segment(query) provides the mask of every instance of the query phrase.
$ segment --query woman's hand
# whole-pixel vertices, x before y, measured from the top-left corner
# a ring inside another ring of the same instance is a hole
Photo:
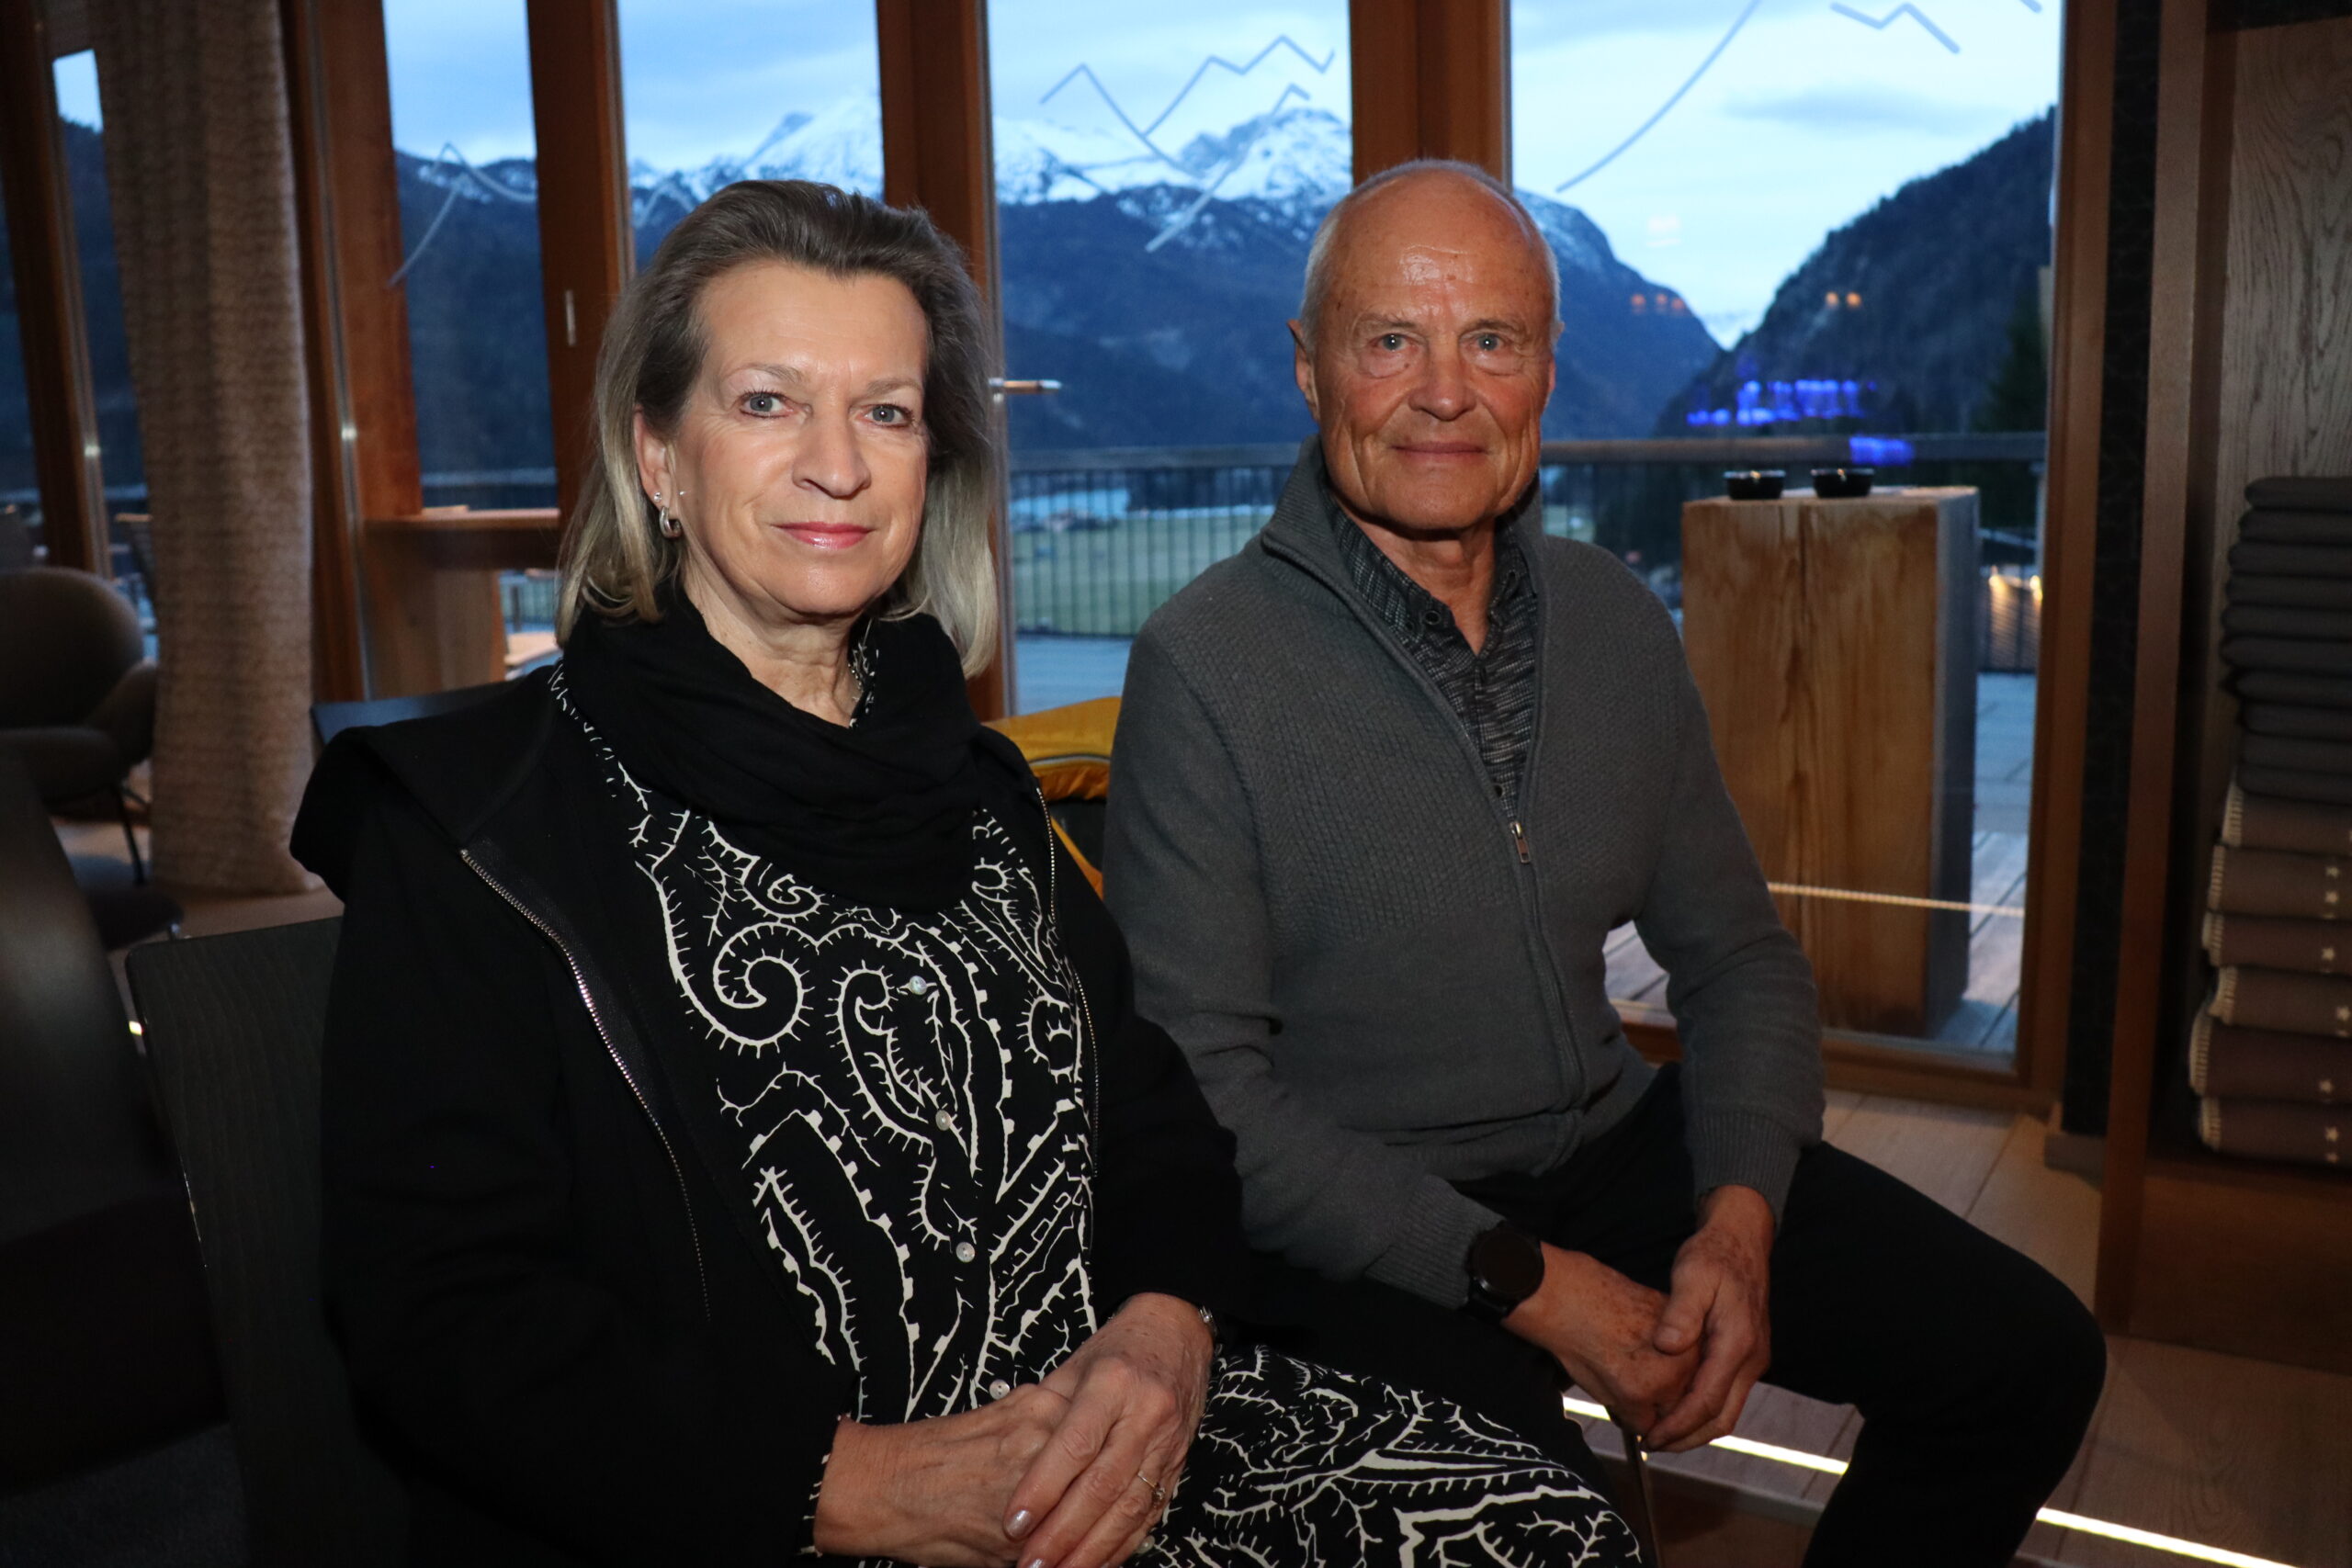
[[[1214,1348],[1210,1332],[1194,1307],[1169,1295],[1141,1294],[1133,1299],[1039,1387],[1066,1398],[1069,1405],[1055,1431],[1013,1489],[1001,1527],[1020,1546],[1019,1562],[1055,1568],[1099,1568],[1125,1562],[1158,1520],[1174,1486],[1202,1414]]]
[[[830,1555],[886,1558],[947,1568],[1006,1568],[1021,1549],[1004,1529],[1012,1483],[1046,1447],[1069,1410],[1062,1393],[1031,1384],[969,1413],[891,1426],[867,1426],[845,1421],[838,1429],[818,1499],[812,1540],[819,1551]]]

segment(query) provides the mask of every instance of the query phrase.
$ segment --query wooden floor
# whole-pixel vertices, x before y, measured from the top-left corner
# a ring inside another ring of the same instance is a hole
[[[2124,1337],[2110,1337],[2109,1383],[2085,1449],[2050,1504],[2051,1507],[2303,1568],[2352,1566],[2352,1379]],[[2042,1161],[2043,1125],[2034,1119],[1832,1091],[1826,1131],[1831,1142],[1891,1171],[2049,1268],[2087,1301],[2094,1272],[2099,1195],[2086,1178],[2048,1168]],[[1849,1456],[1860,1422],[1851,1410],[1759,1387],[1737,1427],[1742,1438],[1839,1459]],[[1767,1508],[1774,1502],[1818,1506],[1836,1483],[1833,1476],[1713,1449],[1651,1462],[1738,1487]],[[2026,1543],[2027,1558],[2079,1568],[2144,1568],[2189,1561],[2171,1553],[2038,1524]],[[1612,1433],[1593,1430],[1596,1450],[1616,1452]],[[1714,1562],[1704,1542],[1694,1542],[1685,1561]]]

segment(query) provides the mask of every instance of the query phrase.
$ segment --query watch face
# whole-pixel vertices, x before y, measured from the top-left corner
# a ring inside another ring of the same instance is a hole
[[[1470,1254],[1474,1274],[1484,1290],[1493,1296],[1515,1305],[1532,1296],[1542,1284],[1544,1266],[1541,1247],[1533,1238],[1510,1225],[1498,1225],[1479,1236]]]

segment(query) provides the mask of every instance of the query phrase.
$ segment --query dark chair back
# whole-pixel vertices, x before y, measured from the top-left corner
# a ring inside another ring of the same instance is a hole
[[[176,1181],[154,1122],[133,1038],[88,900],[74,880],[70,862],[19,759],[0,747],[0,1244]]]
[[[185,1196],[155,1122],[133,1039],[88,906],[20,761],[0,748],[0,1494],[34,1485],[128,1455],[219,1421],[222,1405],[199,1263]]]
[[[244,1493],[251,1568],[389,1568],[404,1554],[406,1507],[401,1485],[359,1438],[345,1373],[321,1310],[320,1057],[339,919],[135,948],[127,960],[152,1063],[198,1220]]]
[[[345,728],[383,725],[458,710],[489,698],[505,689],[504,682],[492,682],[419,695],[314,704],[311,712],[314,732],[322,748]]]
[[[0,729],[75,725],[85,722],[126,672],[144,658],[143,638],[136,611],[103,580],[86,572],[62,568],[34,567],[0,575]]]

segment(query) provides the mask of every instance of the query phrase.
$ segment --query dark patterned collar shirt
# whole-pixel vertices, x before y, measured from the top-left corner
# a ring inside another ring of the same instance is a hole
[[[1487,637],[1482,649],[1473,652],[1448,607],[1394,564],[1342,509],[1326,485],[1327,509],[1351,585],[1364,598],[1375,619],[1392,632],[1414,663],[1430,677],[1476,741],[1496,798],[1515,813],[1522,766],[1532,739],[1536,706],[1537,602],[1527,560],[1511,522],[1498,525]]]

